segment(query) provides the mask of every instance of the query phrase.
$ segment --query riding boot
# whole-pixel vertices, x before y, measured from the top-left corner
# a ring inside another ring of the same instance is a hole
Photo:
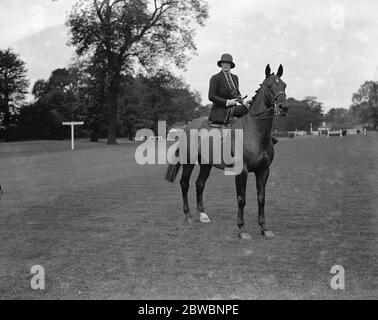
[[[274,145],[278,143],[278,139],[273,136],[272,137],[272,141],[273,145]]]

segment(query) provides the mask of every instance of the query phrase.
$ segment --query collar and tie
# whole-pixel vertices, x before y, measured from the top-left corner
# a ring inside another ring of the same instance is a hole
[[[236,98],[238,95],[236,88],[236,87],[232,78],[230,72],[222,72],[224,73],[228,84],[231,91],[232,96]]]
[[[223,71],[224,74],[229,87],[233,98],[237,98],[238,97],[238,93],[236,89],[236,87],[232,78],[230,72],[225,72]],[[234,106],[230,106],[232,107],[227,108],[226,116],[224,121],[224,125],[228,125],[226,124],[228,123],[230,118],[233,117],[234,110]],[[228,99],[227,103],[228,105],[228,101],[229,101]]]

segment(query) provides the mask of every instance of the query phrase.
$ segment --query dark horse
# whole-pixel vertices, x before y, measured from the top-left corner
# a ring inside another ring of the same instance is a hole
[[[271,133],[274,115],[285,116],[288,110],[287,106],[285,105],[286,99],[285,89],[286,85],[281,79],[283,72],[283,68],[281,64],[276,75],[272,73],[268,64],[265,71],[266,77],[250,104],[249,112],[232,124],[231,133],[235,135],[235,129],[242,129],[243,134],[242,155],[242,168],[241,173],[235,175],[238,209],[237,220],[237,224],[239,228],[239,237],[243,239],[251,239],[250,234],[246,231],[244,223],[244,209],[246,202],[246,188],[248,173],[254,172],[256,180],[258,207],[258,222],[261,228],[262,235],[272,238],[273,234],[266,226],[264,206],[265,204],[265,190],[266,184],[269,174],[269,169],[274,157],[274,151]],[[198,149],[198,163],[200,166],[200,172],[196,182],[197,206],[197,210],[200,215],[200,221],[205,222],[210,222],[208,216],[204,213],[203,198],[203,193],[206,181],[208,179],[212,166],[225,170],[226,165],[219,165],[207,160],[207,164],[201,162],[201,155]],[[189,179],[195,164],[190,161],[182,165],[183,169],[182,176],[180,182],[183,199],[183,207],[186,221],[190,223],[193,222],[189,207],[188,200]],[[204,117],[194,120],[183,129],[189,138],[191,129],[210,129],[208,119]],[[170,182],[174,181],[181,165],[179,162],[176,164],[169,164],[166,175],[166,180]],[[236,143],[233,141],[231,151],[235,153],[234,144]],[[179,153],[180,147],[177,148],[176,155]],[[203,217],[205,221],[201,220]],[[189,149],[189,143],[187,145]]]

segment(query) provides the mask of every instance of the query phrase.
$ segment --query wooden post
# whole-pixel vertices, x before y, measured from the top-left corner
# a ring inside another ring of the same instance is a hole
[[[62,125],[70,125],[71,127],[71,150],[74,150],[74,126],[77,125],[82,125],[85,123],[82,121],[80,122],[63,122]]]

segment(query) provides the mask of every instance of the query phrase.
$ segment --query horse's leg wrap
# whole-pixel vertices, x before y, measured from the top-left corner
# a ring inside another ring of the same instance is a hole
[[[203,193],[205,186],[206,182],[210,174],[211,168],[212,166],[208,164],[201,164],[200,166],[200,170],[199,175],[196,181],[196,186],[197,208],[197,212],[198,212],[200,216],[199,218],[201,222],[207,223],[211,221],[208,216],[204,213],[203,197]]]

